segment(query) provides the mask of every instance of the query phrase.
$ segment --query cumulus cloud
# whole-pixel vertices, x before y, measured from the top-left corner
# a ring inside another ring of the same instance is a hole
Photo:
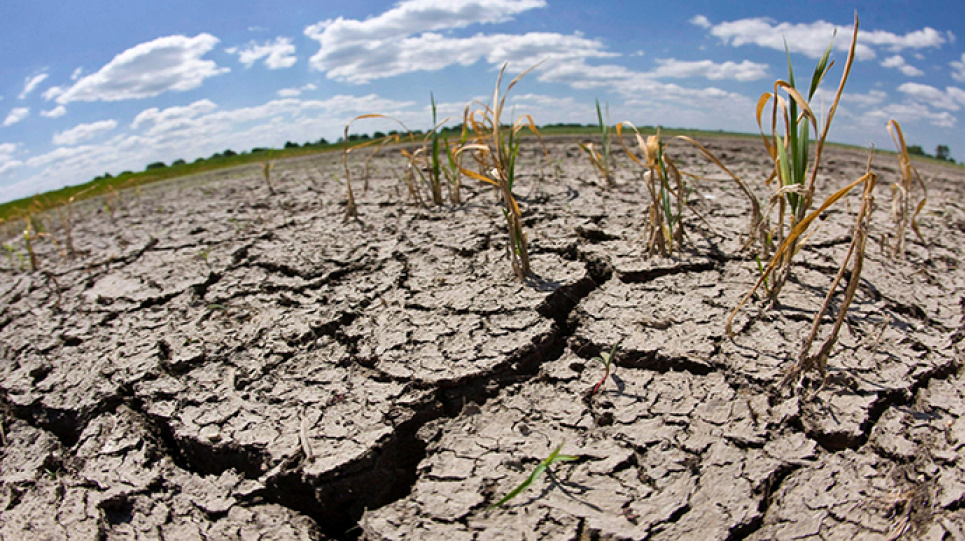
[[[317,87],[313,84],[309,83],[301,87],[295,88],[286,88],[278,90],[277,94],[282,97],[295,97],[300,96],[303,92],[316,90]]]
[[[66,114],[66,109],[63,105],[59,105],[54,108],[50,110],[46,111],[41,111],[40,115],[47,118],[58,118]]]
[[[213,102],[207,99],[202,99],[185,106],[176,106],[164,109],[163,111],[156,108],[150,108],[138,113],[130,126],[135,129],[139,128],[148,123],[157,124],[175,120],[190,119],[217,109],[217,105]]]
[[[297,59],[294,55],[296,49],[290,38],[278,37],[273,41],[267,41],[259,44],[253,41],[243,47],[233,47],[226,50],[229,54],[237,54],[240,62],[249,68],[256,62],[264,58],[265,66],[272,70],[290,67],[296,63]]]
[[[847,104],[852,104],[867,107],[874,106],[883,103],[887,96],[886,92],[879,90],[872,90],[864,94],[850,93],[845,92],[842,96],[842,103]]]
[[[938,48],[948,41],[946,35],[929,27],[900,35],[880,30],[862,31],[859,35],[859,43],[882,46],[891,51],[900,51],[908,49]]]
[[[899,86],[898,90],[913,100],[928,106],[949,111],[956,111],[965,105],[965,90],[955,87],[947,87],[944,91],[929,85],[909,82]]]
[[[880,64],[884,67],[897,69],[907,76],[919,76],[924,75],[924,71],[906,63],[905,59],[899,55],[894,55],[883,60]]]
[[[32,156],[17,167],[18,181],[1,187],[0,200],[26,196],[70,183],[85,181],[106,171],[139,170],[147,163],[210,155],[228,148],[241,150],[257,146],[279,146],[287,140],[317,140],[321,135],[331,139],[339,135],[341,125],[359,114],[378,111],[394,116],[412,110],[413,102],[391,100],[371,94],[363,96],[339,95],[323,100],[305,100],[295,99],[273,100],[259,105],[223,111],[204,99],[189,105],[143,111],[139,125],[140,131],[119,133],[103,141],[83,143],[73,146],[61,146],[42,154]],[[424,121],[426,117],[422,111],[418,111],[419,118]]]
[[[29,114],[30,109],[26,107],[19,107],[11,110],[6,118],[3,123],[4,127],[10,126],[19,122],[25,119]]]
[[[958,81],[965,82],[965,53],[963,53],[960,61],[952,61],[950,65],[952,69],[952,73],[951,74],[954,79]]]
[[[578,34],[566,35],[543,32],[534,32],[518,35],[488,33],[465,37],[455,37],[442,33],[478,24],[491,24],[504,22],[525,11],[545,7],[545,0],[467,0],[459,3],[446,0],[410,0],[401,2],[388,11],[363,21],[341,18],[321,22],[306,28],[305,35],[319,42],[320,49],[309,61],[313,69],[325,72],[329,78],[358,84],[415,71],[435,71],[454,64],[469,65],[483,59],[490,63],[512,62],[523,67],[545,58],[614,56],[603,50],[602,42],[585,38]]]
[[[67,89],[52,87],[43,96],[48,99],[54,99],[62,105],[78,101],[114,101],[152,97],[168,91],[184,91],[193,89],[201,85],[205,79],[227,72],[229,68],[221,68],[213,61],[200,58],[216,46],[219,40],[210,34],[203,33],[193,37],[177,35],[158,38],[152,41],[139,44],[121,53],[95,73],[83,77]]]
[[[329,78],[358,84],[415,71],[436,71],[456,64],[467,66],[484,59],[491,64],[510,62],[520,70],[547,59],[603,57],[616,56],[603,50],[602,42],[577,35],[564,35],[553,33],[531,32],[521,35],[499,34],[479,34],[466,38],[453,38],[436,33],[427,33],[403,39],[390,46],[386,44],[378,50],[340,50],[338,62],[330,64],[326,61],[313,65],[317,69],[323,69]]]
[[[907,123],[925,120],[931,125],[942,128],[954,128],[957,123],[957,118],[948,111],[935,112],[926,105],[912,101],[911,103],[895,104],[888,105],[882,109],[883,114],[881,118],[893,118],[902,123]]]
[[[821,20],[809,23],[799,23],[777,22],[768,18],[746,18],[714,25],[709,28],[711,34],[719,38],[722,42],[734,46],[752,44],[767,48],[783,51],[786,43],[789,50],[818,59],[823,53],[836,30],[840,34],[835,41],[835,50],[846,51],[850,45],[851,25],[837,25]],[[896,53],[906,49],[938,48],[947,42],[947,36],[933,29],[927,27],[901,35],[881,30],[862,30],[859,34],[856,50],[857,59],[864,60],[876,58],[875,48],[880,47]]]
[[[23,163],[13,157],[17,149],[17,145],[12,143],[0,143],[0,174],[20,166]]]
[[[52,141],[56,146],[72,146],[85,141],[92,139],[101,134],[112,130],[117,126],[117,122],[112,119],[90,123],[80,124],[65,131],[54,134]]]
[[[719,64],[709,60],[695,61],[679,61],[675,59],[657,59],[658,67],[650,74],[657,78],[679,78],[702,77],[712,80],[727,80],[749,81],[761,79],[767,76],[767,65],[745,60],[739,63],[729,61]]]
[[[699,14],[690,19],[688,22],[696,26],[707,29],[711,27],[712,25],[707,17],[703,15]]]
[[[24,87],[18,98],[22,100],[34,90],[41,83],[48,78],[48,73],[41,73],[32,77],[28,77],[25,81]]]

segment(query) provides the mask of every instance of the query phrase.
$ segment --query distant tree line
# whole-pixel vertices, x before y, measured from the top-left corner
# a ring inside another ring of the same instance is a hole
[[[911,145],[907,147],[909,154],[927,157],[931,157],[940,160],[952,163],[956,163],[954,159],[950,158],[949,146],[940,143],[936,148],[935,154],[933,155],[926,153],[920,145]]]

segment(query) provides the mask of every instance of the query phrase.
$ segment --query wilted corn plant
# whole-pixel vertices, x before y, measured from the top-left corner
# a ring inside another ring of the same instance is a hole
[[[523,230],[521,213],[513,192],[516,175],[516,161],[518,156],[522,130],[526,128],[536,135],[543,147],[544,157],[549,155],[543,143],[539,131],[530,115],[521,115],[511,125],[503,126],[501,122],[507,95],[520,79],[536,67],[531,67],[515,77],[500,97],[501,81],[508,64],[504,64],[498,75],[491,105],[479,104],[483,109],[471,111],[467,108],[464,114],[464,126],[468,126],[472,133],[456,152],[456,156],[469,151],[483,173],[459,166],[459,170],[468,177],[496,186],[501,196],[504,216],[507,223],[509,238],[508,250],[513,270],[522,281],[530,272],[530,266],[526,234]]]
[[[814,317],[810,331],[804,341],[796,362],[788,371],[782,383],[787,384],[798,380],[806,370],[817,369],[823,381],[826,381],[826,364],[852,301],[857,291],[863,266],[870,218],[874,202],[873,194],[878,176],[870,172],[871,158],[869,157],[867,172],[860,178],[833,195],[817,210],[809,215],[798,227],[797,235],[807,229],[811,223],[825,210],[859,184],[864,185],[861,205],[857,214],[849,248],[831,285],[820,309]],[[836,291],[847,273],[848,279],[833,326],[822,345],[815,354],[811,354],[812,345],[818,334],[822,320],[829,310]],[[849,273],[848,267],[849,261],[852,265]]]
[[[770,274],[772,278],[769,292],[770,302],[775,302],[790,273],[793,259],[801,247],[802,236],[785,234],[785,230],[794,231],[804,220],[812,206],[816,182],[824,147],[832,121],[853,63],[858,32],[858,18],[855,14],[854,31],[845,67],[837,90],[815,144],[813,159],[810,155],[811,133],[819,134],[818,119],[809,104],[833,64],[829,59],[833,43],[828,46],[814,70],[806,98],[797,90],[792,63],[787,52],[789,81],[779,80],[774,83],[774,92],[766,92],[759,98],[756,110],[756,117],[765,147],[775,165],[767,184],[777,178],[779,182],[766,215],[770,215],[770,209],[777,205],[779,212],[776,229],[765,242],[765,255],[772,241],[788,245],[777,252],[758,282],[758,287]],[[768,103],[772,103],[770,135],[765,134],[763,116]],[[745,300],[756,291],[756,286]],[[783,126],[783,135],[779,131]]]
[[[595,101],[601,140],[600,145],[600,150],[598,150],[593,142],[581,143],[580,146],[587,154],[588,158],[604,182],[609,186],[613,185],[612,163],[610,153],[611,147],[609,119],[609,109],[607,104],[607,114],[605,119],[598,99]]]
[[[266,184],[271,195],[275,195],[275,191],[271,182],[271,172],[274,167],[274,161],[270,159],[270,155],[268,160],[261,162],[261,167],[263,178]]]
[[[673,160],[664,153],[664,146],[660,139],[659,128],[656,135],[644,138],[632,123],[622,122],[616,126],[617,138],[624,147],[631,160],[645,168],[644,178],[650,197],[646,235],[649,256],[658,254],[665,257],[673,253],[675,244],[678,248],[683,243],[683,231],[679,224],[685,202],[684,185],[683,178]],[[638,158],[626,145],[622,136],[623,125],[629,126],[634,132],[641,156]]]
[[[675,248],[679,250],[685,236],[681,219],[683,212],[687,207],[687,196],[688,190],[684,177],[698,179],[702,177],[680,171],[673,160],[666,153],[666,146],[660,139],[659,128],[656,135],[644,137],[632,123],[622,122],[616,125],[617,137],[630,159],[645,168],[644,178],[650,197],[647,230],[648,255],[671,256]],[[748,244],[758,237],[764,225],[758,200],[741,178],[732,172],[710,151],[700,143],[688,136],[675,136],[672,140],[681,140],[695,147],[700,153],[723,171],[734,181],[749,200],[751,205],[749,236]],[[633,131],[640,154],[639,158],[626,144],[622,135],[623,126],[629,126]]]
[[[434,96],[430,93],[433,126],[423,139],[423,145],[412,152],[403,149],[402,153],[409,159],[406,171],[406,182],[411,194],[416,201],[421,203],[422,199],[418,192],[418,185],[413,178],[417,175],[428,187],[433,204],[440,205],[444,203],[442,191],[443,179],[449,184],[449,201],[455,205],[461,204],[461,174],[459,168],[461,157],[456,153],[456,149],[467,141],[467,130],[464,123],[458,145],[450,145],[447,137],[441,133],[441,128],[449,119],[438,120]],[[445,154],[445,161],[440,157]]]
[[[68,198],[66,204],[55,209],[61,223],[64,234],[64,238],[66,246],[66,252],[67,256],[73,258],[76,254],[73,242],[73,234],[72,230],[73,222],[73,203],[78,197],[93,189],[93,186],[75,194]]]
[[[892,196],[892,212],[896,226],[893,248],[893,256],[897,258],[903,258],[905,254],[905,238],[906,230],[910,226],[918,238],[924,243],[916,218],[927,202],[927,190],[923,180],[917,170],[912,164],[902,131],[897,121],[892,120],[886,125],[898,149],[898,156],[900,179],[891,186]],[[912,193],[917,180],[922,192],[922,198],[913,208]]]
[[[47,231],[42,220],[33,213],[29,213],[25,218],[25,228],[23,232],[24,244],[29,257],[30,267],[32,271],[36,271],[40,269],[39,260],[34,249],[34,241],[43,238],[50,240],[56,246],[62,257],[66,258],[67,255],[56,238]]]
[[[824,378],[827,359],[836,341],[838,333],[857,290],[863,265],[868,226],[873,203],[873,192],[877,179],[876,175],[870,172],[871,162],[869,157],[868,170],[863,176],[832,194],[814,211],[809,212],[814,192],[814,185],[823,148],[834,112],[839,101],[854,59],[859,23],[856,14],[852,39],[845,68],[836,94],[817,142],[813,162],[808,163],[808,123],[817,132],[817,120],[807,101],[795,88],[793,82],[793,71],[789,69],[791,82],[775,82],[775,93],[765,93],[758,102],[757,115],[760,124],[762,110],[769,100],[774,99],[771,138],[763,136],[768,151],[775,163],[776,176],[782,181],[774,196],[790,207],[790,228],[774,255],[751,290],[745,295],[727,318],[726,327],[728,334],[733,335],[732,322],[737,313],[770,277],[776,277],[769,296],[773,301],[788,275],[792,258],[801,247],[811,227],[826,210],[850,193],[857,186],[864,185],[862,203],[857,215],[851,243],[847,253],[804,342],[796,363],[788,371],[784,384],[796,379],[807,369],[817,369]],[[841,281],[847,275],[848,280],[835,322],[818,353],[811,355],[811,347],[818,334],[823,317],[830,309],[832,300]],[[829,46],[814,73],[809,94],[810,98],[829,68],[828,57],[831,50]],[[777,135],[778,111],[782,113],[785,129],[784,138]],[[788,92],[789,100],[781,98],[777,91],[782,88]],[[797,115],[797,107],[788,106],[788,102],[801,107],[801,115]],[[850,273],[847,267],[852,262]]]
[[[346,146],[342,155],[342,162],[345,174],[345,180],[347,192],[346,212],[344,218],[345,222],[358,217],[358,212],[351,181],[351,172],[348,161],[349,154],[360,149],[378,144],[380,145],[376,152],[389,141],[393,141],[397,142],[400,138],[396,133],[382,138],[368,140],[358,145],[352,146]],[[351,125],[359,120],[376,118],[388,120],[398,123],[408,133],[412,134],[403,123],[391,117],[380,114],[364,114],[354,118],[347,123],[344,129],[344,140],[346,144],[349,140],[349,133]]]

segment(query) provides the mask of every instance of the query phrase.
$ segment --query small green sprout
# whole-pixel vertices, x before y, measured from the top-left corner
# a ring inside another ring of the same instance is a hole
[[[593,388],[590,394],[592,396],[596,394],[596,393],[609,377],[611,373],[611,369],[613,358],[617,349],[623,341],[622,338],[614,344],[609,352],[601,352],[600,356],[591,358],[604,364],[605,371],[604,375],[596,384]]]
[[[528,488],[545,471],[558,462],[576,461],[580,458],[579,456],[559,454],[565,442],[565,441],[552,451],[548,457],[539,463],[532,473],[519,485],[507,494],[500,500],[488,508],[489,510],[502,506]]]
[[[206,247],[198,250],[198,255],[206,265],[210,268],[210,263],[208,257],[210,254],[210,247]]]

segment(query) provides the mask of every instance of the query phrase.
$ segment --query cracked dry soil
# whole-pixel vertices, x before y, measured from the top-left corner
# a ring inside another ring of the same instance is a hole
[[[550,144],[561,175],[543,165],[536,147],[524,147],[518,190],[531,246],[535,276],[520,284],[506,261],[504,222],[489,188],[467,184],[465,206],[426,209],[404,203],[400,158],[392,151],[372,161],[370,189],[359,197],[361,220],[343,224],[343,188],[333,179],[340,157],[330,154],[276,164],[275,196],[270,196],[256,166],[201,175],[122,193],[112,216],[96,202],[76,205],[73,237],[79,256],[63,260],[49,242],[36,243],[42,271],[25,272],[12,257],[0,272],[0,539],[655,539],[965,539],[965,389],[962,372],[965,214],[962,170],[919,163],[930,196],[920,221],[925,244],[909,235],[907,259],[895,261],[884,250],[892,227],[888,187],[896,178],[894,156],[877,155],[878,200],[860,288],[829,365],[831,377],[825,389],[797,398],[777,385],[798,349],[847,244],[859,193],[838,204],[803,251],[778,308],[751,306],[737,319],[742,332],[730,340],[723,319],[757,278],[756,262],[740,250],[749,206],[728,182],[700,181],[691,197],[686,251],[671,259],[644,256],[645,189],[626,157],[618,155],[617,187],[602,188],[572,138]],[[761,190],[769,168],[755,140],[710,139],[705,143],[736,172]],[[864,172],[865,153],[833,148],[827,153],[819,198]],[[559,464],[502,509],[488,509],[561,443],[580,460]],[[622,339],[612,375],[593,397],[588,393],[603,372],[595,357]],[[683,146],[670,149],[684,170],[715,176],[713,168]]]

